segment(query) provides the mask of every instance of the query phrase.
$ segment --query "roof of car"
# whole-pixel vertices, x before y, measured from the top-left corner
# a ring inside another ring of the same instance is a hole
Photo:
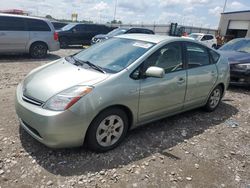
[[[202,35],[206,35],[203,33],[192,33],[190,34]]]
[[[21,15],[12,14],[0,13],[0,16],[17,17],[22,18],[30,18],[35,19],[44,20],[48,21],[48,19],[44,18],[31,16]]]
[[[192,33],[190,34],[203,35],[210,35],[215,36],[213,34],[209,34],[208,32],[208,34],[202,33]]]
[[[144,41],[154,43],[159,43],[163,41],[168,40],[175,39],[179,40],[183,39],[179,37],[175,37],[163,35],[157,35],[141,34],[126,34],[117,36],[114,37],[120,38],[131,39]]]

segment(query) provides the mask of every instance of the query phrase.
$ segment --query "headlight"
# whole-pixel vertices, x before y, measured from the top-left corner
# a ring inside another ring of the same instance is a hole
[[[246,70],[250,69],[250,63],[245,63],[247,64],[236,64],[235,67],[242,69],[246,69]]]
[[[67,89],[52,97],[45,103],[44,108],[56,111],[62,111],[66,110],[76,103],[79,99],[89,93],[93,90],[93,87],[91,86],[74,86],[74,87]]]

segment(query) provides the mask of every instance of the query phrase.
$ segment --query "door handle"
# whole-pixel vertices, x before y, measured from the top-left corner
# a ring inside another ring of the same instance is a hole
[[[3,31],[2,33],[1,31],[0,36],[5,36],[6,35]]]
[[[185,79],[181,77],[179,79],[178,77],[177,83],[179,84],[183,84],[185,81]]]
[[[211,71],[211,75],[214,76],[216,76],[216,71]]]

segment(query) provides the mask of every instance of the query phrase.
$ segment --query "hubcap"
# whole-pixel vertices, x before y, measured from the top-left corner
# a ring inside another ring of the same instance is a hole
[[[34,55],[39,57],[43,56],[46,52],[46,48],[42,45],[38,45],[34,47]]]
[[[220,100],[221,94],[220,89],[216,89],[212,92],[209,102],[211,108],[215,108],[218,104]]]
[[[96,133],[96,137],[97,141],[101,146],[106,147],[111,146],[117,142],[120,138],[123,132],[124,127],[124,123],[122,119],[119,116],[115,115],[111,115],[102,120],[102,121],[99,125]]]

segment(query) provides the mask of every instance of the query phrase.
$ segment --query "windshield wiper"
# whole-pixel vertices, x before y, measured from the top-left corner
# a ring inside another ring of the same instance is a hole
[[[83,66],[81,65],[86,64],[90,67],[100,72],[105,73],[106,73],[103,68],[88,61],[83,61],[78,59],[73,56],[71,56],[74,61],[75,61],[74,65],[79,66]]]

